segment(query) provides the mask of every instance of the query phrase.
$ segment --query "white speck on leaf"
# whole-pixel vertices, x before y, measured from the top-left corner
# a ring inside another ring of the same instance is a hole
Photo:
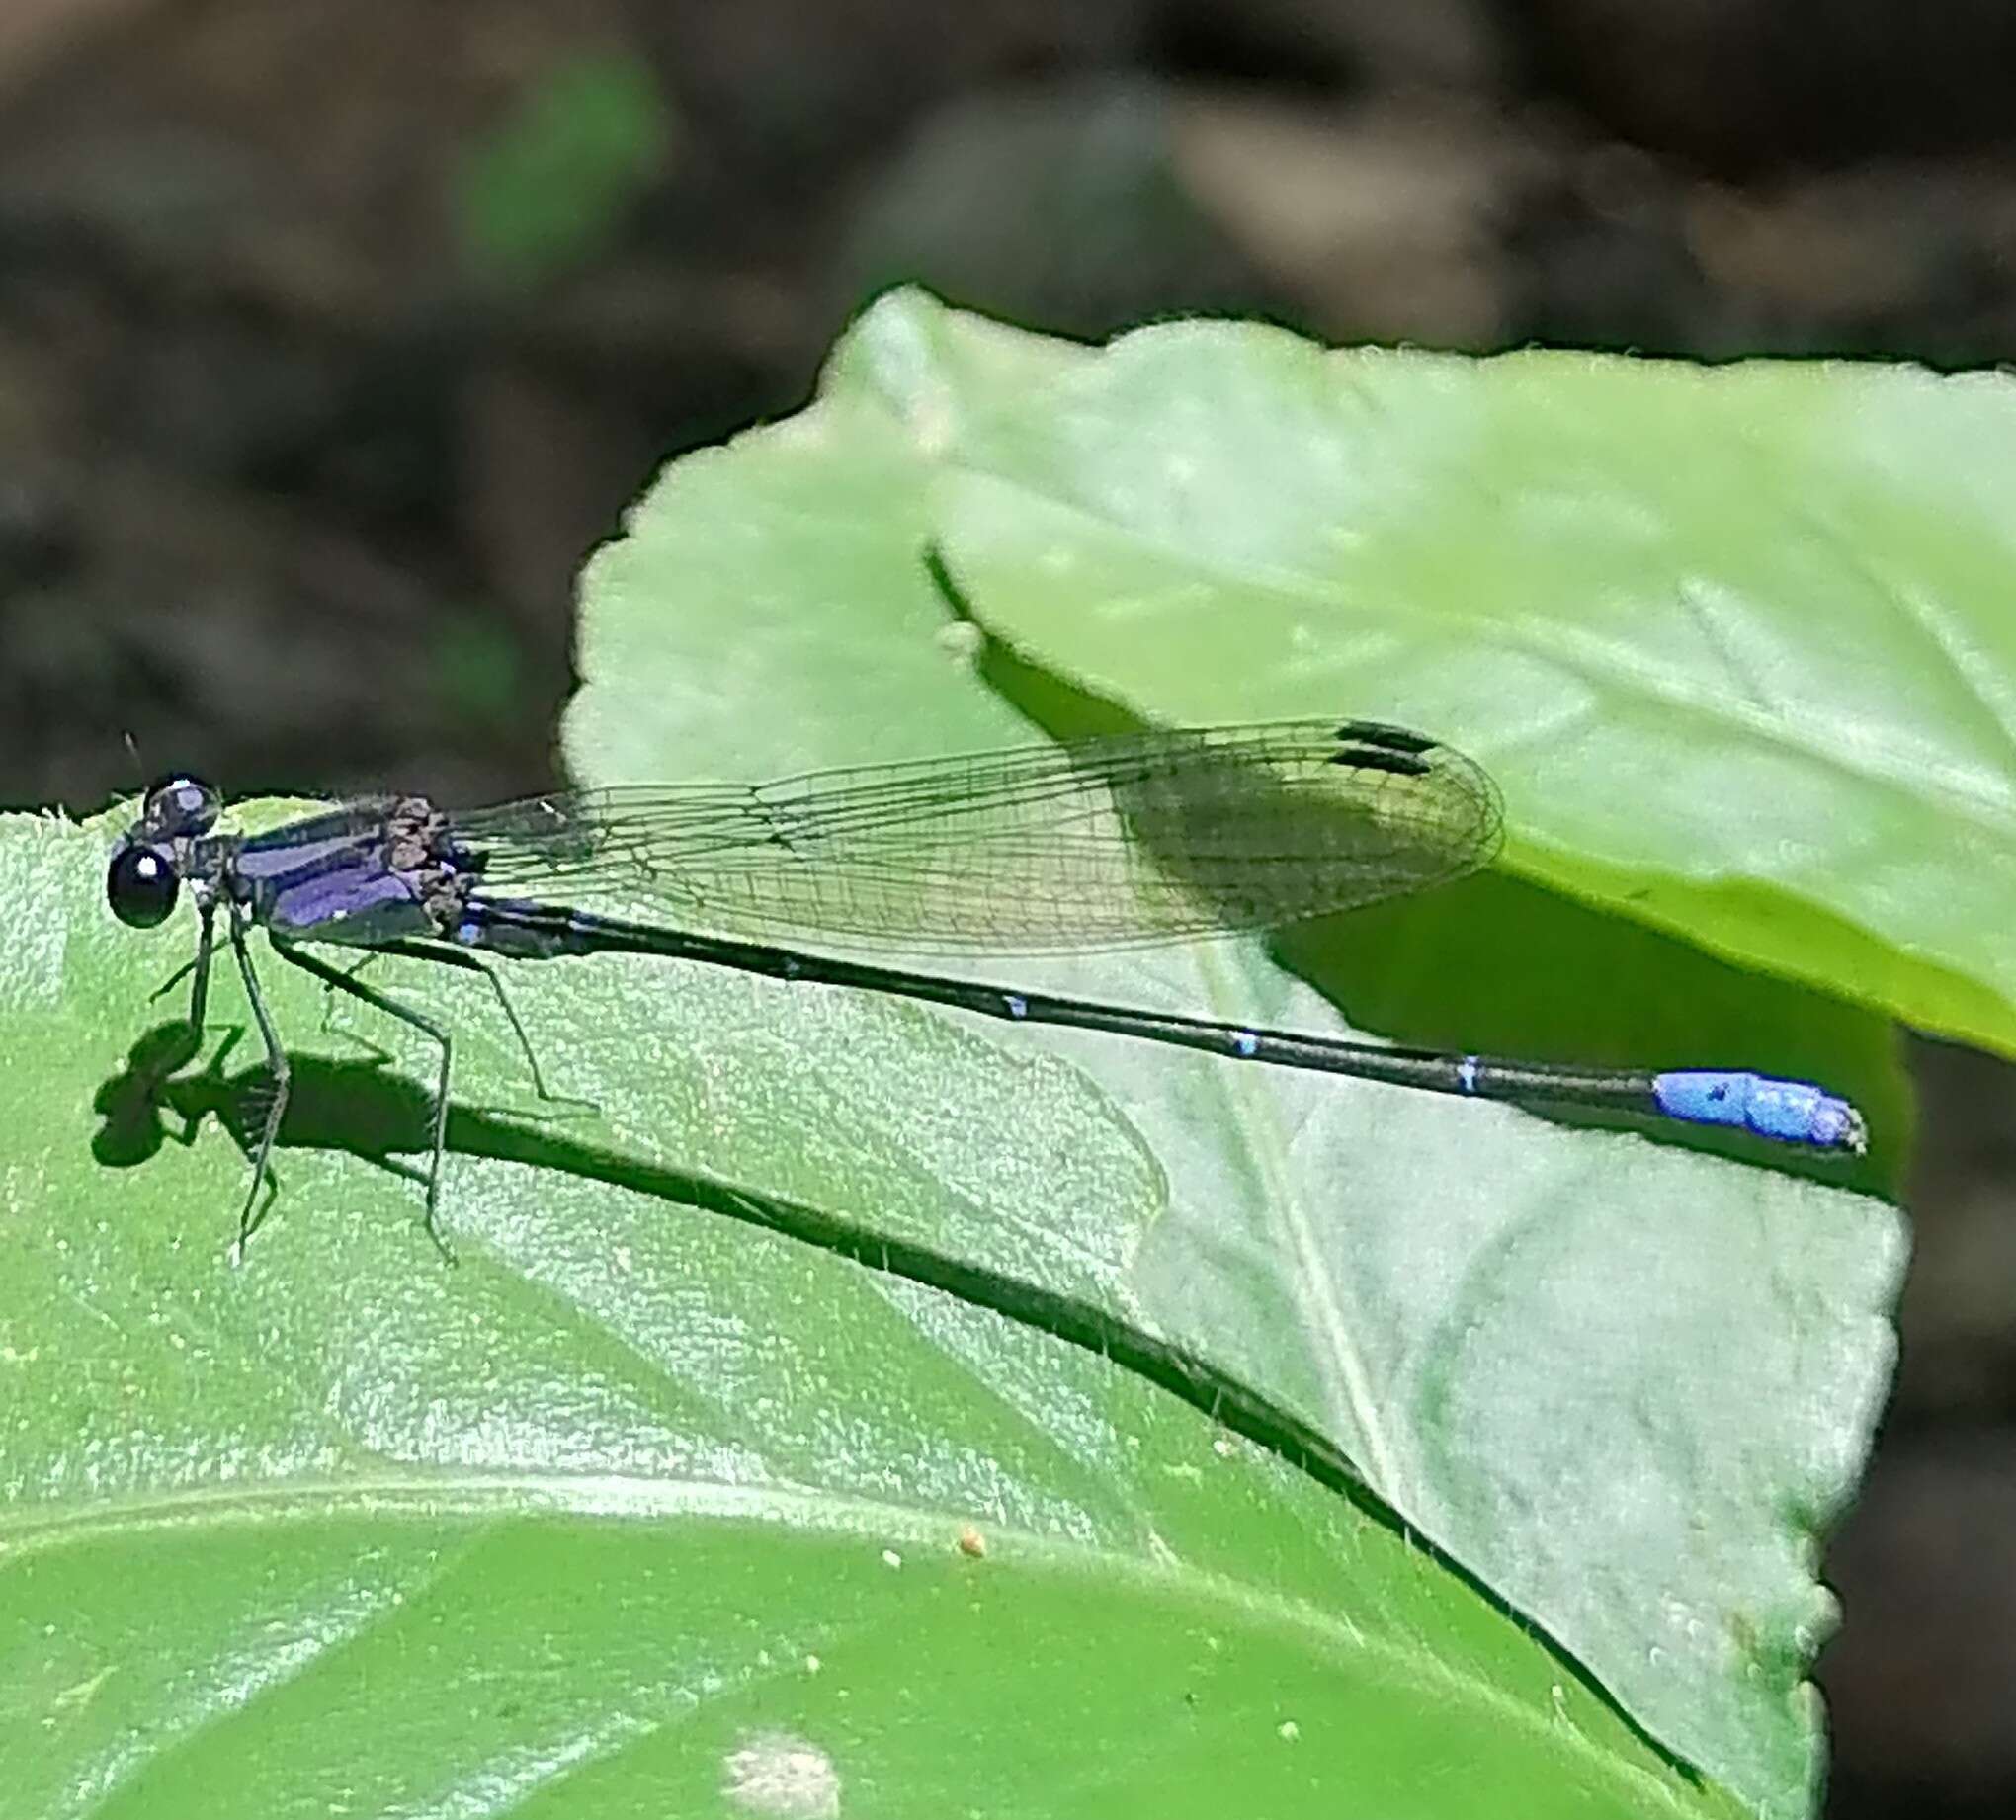
[[[728,1802],[745,1812],[785,1820],[838,1820],[840,1810],[840,1779],[830,1757],[810,1741],[782,1732],[750,1735],[723,1760],[722,1793]]]
[[[985,634],[977,625],[966,620],[953,620],[940,627],[934,637],[941,649],[958,664],[969,667],[984,647]]]

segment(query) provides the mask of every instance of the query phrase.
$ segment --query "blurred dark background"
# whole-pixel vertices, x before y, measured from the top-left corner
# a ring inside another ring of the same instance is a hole
[[[1997,0],[0,0],[0,803],[90,810],[172,763],[245,793],[399,782],[462,801],[544,786],[569,672],[571,574],[665,456],[802,402],[823,350],[869,293],[901,279],[1032,326],[1095,336],[1185,308],[1260,312],[1323,337],[1489,350],[1540,342],[1700,356],[1839,353],[1981,366],[2016,355],[2016,10]],[[1901,1374],[1867,1494],[1827,1559],[1847,1624],[1821,1663],[1837,1738],[1830,1815],[2010,1815],[2016,1795],[2016,1071],[1924,1043],[1914,1053],[1927,1096]]]

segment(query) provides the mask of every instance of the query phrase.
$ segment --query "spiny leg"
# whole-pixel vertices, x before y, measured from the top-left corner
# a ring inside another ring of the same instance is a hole
[[[240,1215],[237,1235],[230,1248],[229,1259],[234,1265],[242,1260],[244,1247],[256,1225],[254,1210],[262,1185],[268,1181],[270,1157],[285,1112],[291,1088],[291,1066],[265,1005],[245,942],[245,922],[243,910],[235,902],[229,906],[229,938],[255,1019],[266,1047],[269,1070],[273,1077],[273,1094],[255,1155],[252,1182]],[[200,1013],[207,984],[208,962],[200,966],[192,1013]]]
[[[323,990],[323,1010],[321,1028],[324,1034],[334,1033],[338,1028],[333,1020],[334,988],[325,984]],[[346,978],[353,980],[378,957],[377,950],[368,951],[351,966],[343,970]]]
[[[148,1003],[154,1003],[172,991],[183,980],[199,969],[199,957],[194,956],[176,969],[148,995]]]
[[[324,1034],[341,1034],[350,1041],[365,1048],[380,1061],[388,1062],[394,1059],[394,1054],[350,1025],[338,1025],[335,1014],[337,989],[325,980],[322,985],[322,1014],[319,1028]],[[341,970],[346,980],[355,982],[367,967],[380,956],[376,949],[364,952],[361,958]]]
[[[479,973],[486,979],[519,1043],[539,1098],[549,1103],[593,1107],[595,1103],[580,1097],[550,1092],[544,1080],[537,1052],[495,967],[456,947],[398,938],[378,946],[347,974],[352,980],[368,960],[386,955],[422,959]]]
[[[185,1035],[171,1059],[149,1069],[146,1076],[157,1083],[168,1078],[200,1052],[204,1034],[204,1022],[214,934],[214,902],[207,901],[200,905],[201,923],[197,952],[149,994],[149,1003],[157,1002],[185,978],[195,974]]]
[[[194,977],[188,1022],[200,1045],[206,1011],[213,945],[214,919],[214,902],[207,901],[202,905],[198,951],[191,964]]]
[[[394,999],[357,982],[353,977],[310,952],[276,937],[273,941],[274,951],[283,958],[327,984],[420,1030],[440,1046],[441,1058],[434,1107],[431,1154],[427,1180],[425,1229],[446,1263],[455,1263],[455,1255],[439,1231],[436,1221],[440,1174],[445,1148],[453,1045],[447,1032],[429,1018]]]

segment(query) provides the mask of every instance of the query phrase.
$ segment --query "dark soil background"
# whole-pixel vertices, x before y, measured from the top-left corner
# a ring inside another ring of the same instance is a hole
[[[467,802],[551,782],[553,718],[569,688],[570,576],[665,457],[803,401],[823,351],[868,294],[902,278],[1032,326],[1095,335],[1190,307],[1263,312],[1322,336],[1487,350],[1540,342],[1692,355],[1855,353],[1969,367],[2016,356],[2016,9],[1993,0],[0,0],[0,803],[92,809],[173,764],[246,793],[400,783]],[[2016,1786],[2016,1073],[1980,1057],[1917,1045],[1927,1102],[1901,1376],[1866,1497],[1827,1559],[1847,1624],[1821,1662],[1837,1738],[1831,1816],[2012,1814]]]

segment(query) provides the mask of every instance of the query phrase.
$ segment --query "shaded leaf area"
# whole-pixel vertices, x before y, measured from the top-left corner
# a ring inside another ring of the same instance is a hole
[[[1754,362],[1720,368],[1541,352],[1482,361],[1371,348],[1335,352],[1250,324],[1185,323],[1128,335],[1104,353],[1029,350],[912,294],[878,309],[843,353],[843,379],[883,399],[940,476],[934,522],[986,625],[1025,654],[1156,719],[1202,722],[1315,711],[1379,712],[1445,733],[1488,765],[1506,792],[1512,869],[1553,888],[1911,1024],[2007,1050],[2016,1045],[2016,970],[1996,913],[2016,881],[2016,621],[2006,610],[2013,556],[2000,478],[2016,460],[2016,387],[2001,373],[1956,376],[1845,364]]]

